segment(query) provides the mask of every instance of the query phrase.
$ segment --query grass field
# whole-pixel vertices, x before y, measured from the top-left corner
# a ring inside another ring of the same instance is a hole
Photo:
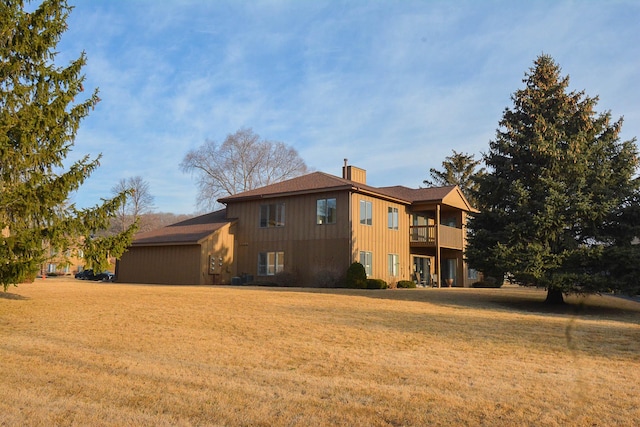
[[[97,283],[62,279],[38,280],[0,294],[0,425],[145,425],[316,426],[329,425],[374,426],[480,425],[493,426],[640,426],[640,303],[611,297],[569,298],[570,307],[550,310],[542,306],[543,291],[518,288],[487,289],[345,290],[148,286]]]

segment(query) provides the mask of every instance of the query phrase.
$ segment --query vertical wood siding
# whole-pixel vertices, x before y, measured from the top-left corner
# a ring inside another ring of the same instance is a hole
[[[257,273],[258,256],[260,252],[284,251],[284,270],[296,274],[300,281],[300,285],[313,285],[320,275],[324,275],[330,272],[343,273],[350,263],[349,200],[347,191],[340,192],[328,192],[290,197],[267,198],[258,200],[227,204],[227,217],[238,219],[236,231],[236,245],[237,275],[248,274],[259,280],[267,281],[273,279],[268,276],[259,277]],[[285,223],[283,227],[259,228],[260,208],[261,204],[285,203]],[[316,205],[317,199],[336,198],[337,219],[335,224],[316,225]]]
[[[118,265],[117,278],[118,282],[131,283],[142,283],[188,285],[200,284],[200,245],[175,245],[173,246],[161,246],[131,247],[122,257]]]
[[[359,255],[360,251],[372,252],[372,278],[382,279],[389,283],[393,283],[399,280],[411,280],[412,262],[410,255],[409,229],[410,221],[410,215],[406,205],[382,200],[353,192],[352,197],[353,236],[353,246],[352,261],[359,261]],[[360,200],[372,202],[372,225],[364,225],[360,223]],[[397,254],[399,257],[398,276],[389,276],[388,259],[388,254]],[[398,208],[398,230],[388,228],[388,207]]]

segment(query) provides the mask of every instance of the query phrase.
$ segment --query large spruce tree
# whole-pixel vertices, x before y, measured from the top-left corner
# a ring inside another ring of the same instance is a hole
[[[26,11],[22,0],[9,0],[0,2],[0,231],[0,281],[5,289],[35,275],[51,250],[64,251],[82,247],[87,266],[102,270],[107,265],[107,255],[119,257],[130,241],[133,227],[120,235],[101,239],[94,237],[97,231],[106,227],[115,210],[125,197],[124,193],[87,210],[65,205],[69,194],[78,189],[85,180],[99,165],[99,156],[93,159],[88,156],[70,165],[65,165],[64,161],[72,148],[79,125],[99,101],[97,89],[81,102],[84,76],[80,73],[85,63],[84,53],[64,67],[59,67],[54,64],[56,46],[66,28],[66,21],[71,9],[64,0],[45,0],[32,12]]]
[[[621,142],[619,136],[623,119],[612,122],[609,111],[600,115],[593,110],[599,98],[586,96],[583,92],[568,92],[569,76],[562,77],[560,67],[548,55],[540,55],[523,80],[525,87],[512,94],[513,107],[506,109],[489,152],[483,156],[489,172],[478,179],[479,187],[476,195],[480,212],[469,221],[469,245],[466,255],[471,266],[500,280],[505,273],[518,284],[547,288],[547,302],[562,303],[564,294],[600,292],[625,289],[627,281],[617,277],[623,270],[613,268],[611,255],[617,252],[631,256],[633,234],[625,235],[624,224],[635,212],[638,181],[633,178],[639,162],[635,140]]]

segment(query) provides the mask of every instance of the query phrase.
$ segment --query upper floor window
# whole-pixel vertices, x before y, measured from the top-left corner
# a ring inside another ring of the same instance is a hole
[[[337,219],[336,198],[331,198],[327,199],[317,199],[317,224],[335,224]]]
[[[372,225],[372,202],[363,200],[360,200],[360,223],[366,225]]]
[[[280,227],[284,226],[285,222],[285,207],[284,203],[278,203],[276,204],[266,204],[260,206],[260,227]]]
[[[391,229],[398,230],[398,208],[392,207],[388,207],[388,228]]]

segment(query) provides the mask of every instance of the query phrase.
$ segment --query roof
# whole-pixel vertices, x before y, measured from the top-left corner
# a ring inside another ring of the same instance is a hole
[[[219,199],[219,203],[225,203],[273,197],[278,197],[329,191],[344,190],[366,193],[378,197],[395,201],[401,203],[410,204],[424,202],[441,202],[447,204],[446,198],[462,198],[462,203],[469,210],[473,210],[457,186],[434,187],[414,189],[402,186],[380,187],[374,187],[321,172],[314,172],[305,175]]]
[[[437,201],[441,201],[448,195],[455,190],[456,186],[435,187],[414,189],[412,188],[401,186],[393,186],[391,187],[382,187],[378,189],[379,191],[395,195],[397,197],[409,201],[413,203],[429,201],[430,202]]]
[[[131,246],[147,246],[173,244],[177,245],[190,244],[197,244],[224,226],[235,221],[226,218],[226,209],[222,209],[217,211],[182,221],[165,227],[138,234],[135,236]]]
[[[350,189],[355,183],[353,181],[347,180],[321,172],[315,172],[308,174],[244,192],[222,198],[217,201],[223,203],[273,196],[291,195],[299,193],[305,193],[321,191],[327,191],[343,189]]]

